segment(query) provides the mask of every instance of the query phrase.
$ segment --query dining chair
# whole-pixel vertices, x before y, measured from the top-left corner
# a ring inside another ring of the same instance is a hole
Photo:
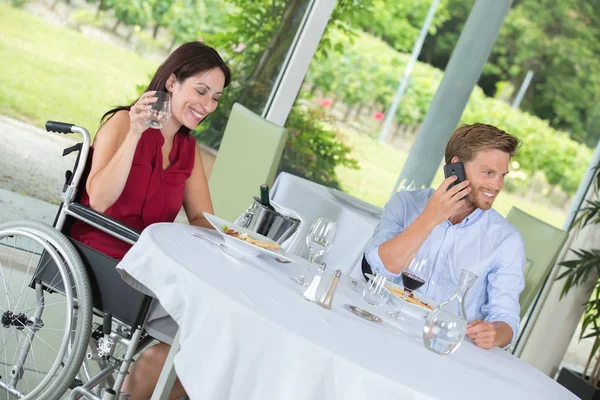
[[[210,176],[209,185],[215,215],[232,222],[243,213],[253,202],[253,196],[260,196],[259,188],[261,184],[272,185],[280,161],[287,137],[287,132],[285,128],[268,121],[237,103],[233,106],[215,162]]]
[[[524,271],[525,281],[525,287],[520,296],[520,314],[521,320],[526,315],[536,296],[553,266],[568,236],[567,232],[544,222],[524,212],[518,208],[512,207],[506,219],[511,224],[516,227],[521,234],[524,244],[526,256],[526,263]]]

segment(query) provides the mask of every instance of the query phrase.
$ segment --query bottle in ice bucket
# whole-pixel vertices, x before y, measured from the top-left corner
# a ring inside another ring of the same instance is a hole
[[[271,210],[274,210],[274,208],[271,204],[269,198],[269,188],[267,184],[263,184],[261,185],[260,186],[260,200],[261,204]]]
[[[464,305],[464,300],[467,293],[477,278],[477,275],[469,271],[462,269],[460,278],[457,286],[453,294],[449,299],[433,309],[426,319],[424,327],[423,338],[425,347],[439,354],[444,355],[450,354],[459,347],[466,333],[468,323]]]

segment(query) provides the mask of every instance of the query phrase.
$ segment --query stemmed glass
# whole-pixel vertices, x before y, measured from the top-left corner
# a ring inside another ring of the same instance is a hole
[[[170,108],[170,97],[168,93],[160,91],[156,91],[153,97],[157,97],[156,102],[151,104],[151,109],[149,110],[145,120],[149,127],[157,129],[162,129],[166,125],[169,120],[171,115]]]
[[[401,277],[404,288],[403,301],[399,309],[389,314],[392,318],[405,320],[404,319],[401,314],[404,305],[409,294],[421,287],[425,282],[429,274],[430,263],[426,257],[420,257],[415,254],[412,254],[407,261],[408,267],[403,270]]]
[[[411,191],[416,190],[416,185],[414,180],[403,179],[399,184],[398,187],[397,191]]]
[[[306,242],[309,252],[309,260],[305,272],[298,278],[291,278],[300,285],[307,285],[306,276],[310,268],[317,258],[326,253],[332,247],[332,243],[336,233],[337,225],[335,222],[323,217],[319,217],[312,224],[306,238]]]

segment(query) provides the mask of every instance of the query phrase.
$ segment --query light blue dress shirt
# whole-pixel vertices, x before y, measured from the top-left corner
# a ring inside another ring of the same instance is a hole
[[[431,274],[424,286],[417,291],[439,302],[447,300],[452,294],[457,285],[462,269],[469,270],[479,276],[467,294],[465,300],[465,310],[469,321],[480,319],[490,322],[501,321],[510,325],[513,331],[513,342],[517,335],[520,321],[519,296],[524,287],[524,279],[523,272],[526,258],[522,239],[518,231],[493,209],[486,210],[476,209],[459,224],[453,225],[447,220],[435,227],[418,251],[419,256],[427,256],[431,264]],[[374,273],[383,274],[401,285],[401,274],[394,274],[385,268],[378,254],[379,245],[396,236],[401,232],[420,215],[430,197],[434,192],[433,188],[413,191],[397,192],[385,206],[384,213],[371,241],[366,247],[365,256]]]

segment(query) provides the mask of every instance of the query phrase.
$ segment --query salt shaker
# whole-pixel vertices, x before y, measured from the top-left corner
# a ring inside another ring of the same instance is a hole
[[[315,302],[317,301],[317,291],[326,267],[325,262],[318,267],[318,268],[310,284],[303,294],[304,298],[310,301]]]
[[[327,309],[331,309],[331,306],[334,294],[341,275],[341,270],[339,269],[335,271],[334,276],[331,281],[326,291],[321,298],[318,303],[321,306]]]

